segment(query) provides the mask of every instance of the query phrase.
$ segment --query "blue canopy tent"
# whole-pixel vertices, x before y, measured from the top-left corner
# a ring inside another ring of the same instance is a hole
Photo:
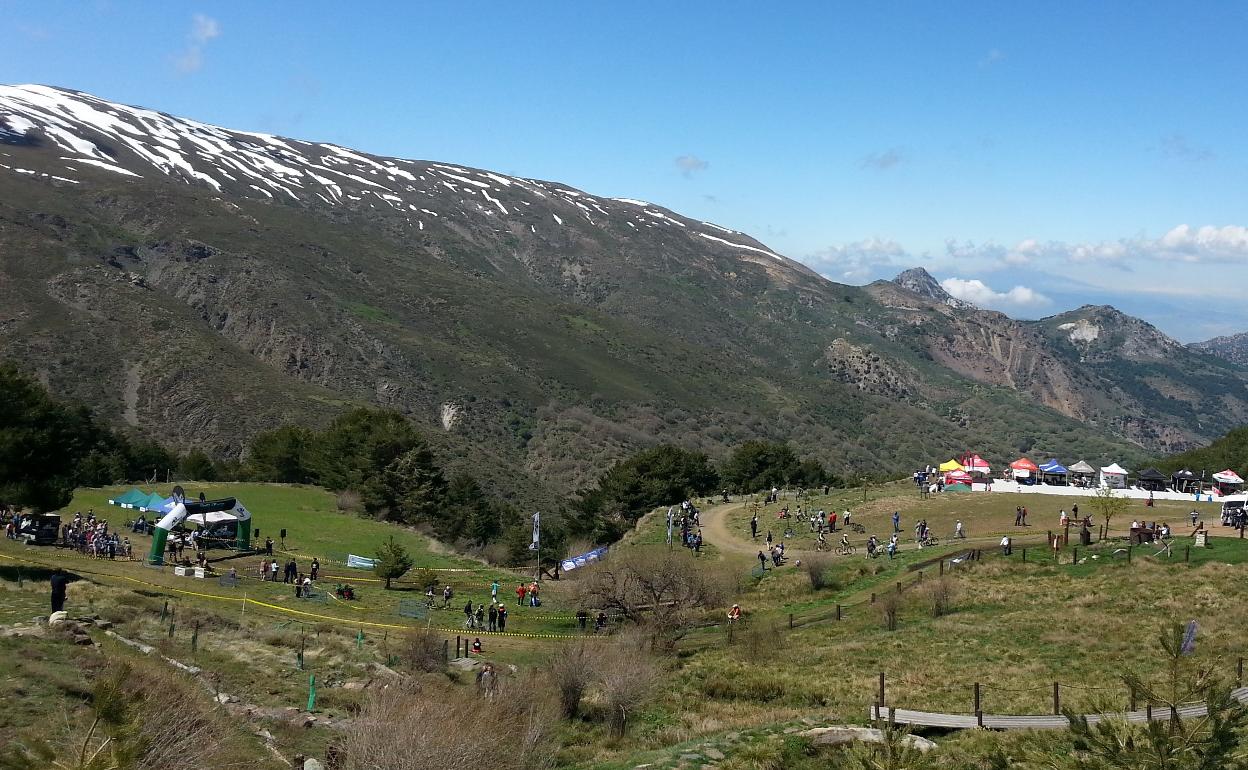
[[[1068,469],[1063,466],[1055,459],[1051,459],[1040,466],[1039,470],[1041,475],[1041,479],[1043,483],[1059,485],[1063,485],[1067,484],[1067,478],[1069,473]]]

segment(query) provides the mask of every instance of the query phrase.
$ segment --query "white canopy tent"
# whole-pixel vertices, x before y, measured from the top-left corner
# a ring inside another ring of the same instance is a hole
[[[1126,482],[1128,471],[1116,463],[1114,463],[1108,466],[1100,468],[1100,485],[1104,487],[1120,489],[1126,487]]]

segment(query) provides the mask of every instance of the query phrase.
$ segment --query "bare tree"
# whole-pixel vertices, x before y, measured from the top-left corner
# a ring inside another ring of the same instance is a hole
[[[727,595],[728,579],[722,572],[703,568],[685,554],[672,552],[660,546],[633,549],[593,567],[578,585],[581,604],[615,613],[652,629],[652,642],[670,645],[683,636],[699,615],[708,608],[722,606]]]

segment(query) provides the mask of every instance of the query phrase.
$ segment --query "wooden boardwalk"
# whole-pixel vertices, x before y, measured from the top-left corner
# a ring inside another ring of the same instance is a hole
[[[869,718],[874,721],[886,721],[918,727],[927,727],[947,729],[972,729],[980,727],[987,729],[1006,730],[1031,729],[1066,729],[1070,723],[1063,715],[1033,715],[953,714],[874,706],[869,709]],[[1093,724],[1108,717],[1124,719],[1129,722],[1144,723],[1150,719],[1150,711],[1145,709],[1104,715],[1098,714],[1085,715],[1088,722]],[[1207,706],[1203,703],[1181,705],[1177,710],[1179,717],[1183,719],[1205,717]],[[1168,720],[1171,714],[1165,707],[1151,710],[1151,720],[1156,721]],[[1232,691],[1232,696],[1241,703],[1248,702],[1248,687],[1241,687]]]

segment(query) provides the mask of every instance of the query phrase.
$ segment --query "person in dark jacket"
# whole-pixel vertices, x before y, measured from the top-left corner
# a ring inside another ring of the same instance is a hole
[[[66,599],[67,588],[69,580],[68,576],[62,568],[56,568],[53,573],[50,580],[51,588],[51,606],[52,612],[58,612],[63,611]]]
[[[498,613],[497,606],[492,602],[488,611],[488,630],[492,632],[497,631],[497,625]]]

